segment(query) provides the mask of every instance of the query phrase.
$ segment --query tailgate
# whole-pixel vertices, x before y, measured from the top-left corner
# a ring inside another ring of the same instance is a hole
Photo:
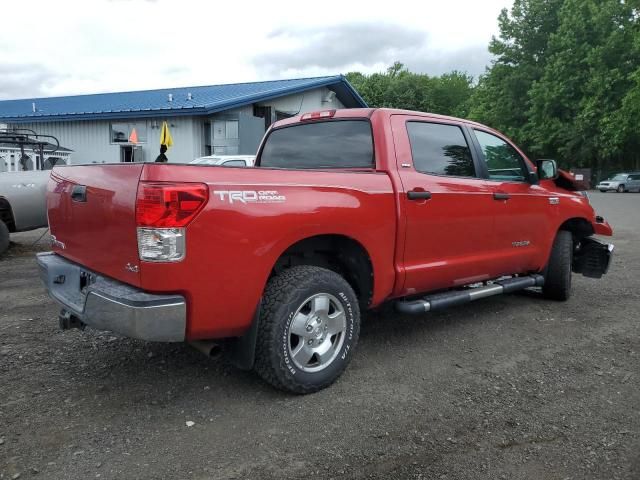
[[[129,163],[131,164],[109,164],[55,167],[48,185],[47,200],[48,215],[52,238],[53,250],[62,256],[94,271],[132,285],[139,286],[140,280],[136,231],[135,208],[138,183],[144,164]]]

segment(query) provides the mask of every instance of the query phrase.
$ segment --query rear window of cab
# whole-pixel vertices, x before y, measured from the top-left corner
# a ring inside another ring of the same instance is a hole
[[[369,120],[362,120],[336,120],[305,123],[301,123],[273,130],[267,138],[261,154],[260,166],[270,168],[299,169],[369,168],[375,168],[372,131]]]

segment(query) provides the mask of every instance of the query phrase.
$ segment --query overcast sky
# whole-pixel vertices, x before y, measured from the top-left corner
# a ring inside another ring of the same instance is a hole
[[[356,70],[367,73],[382,71],[397,59],[414,71],[435,75],[454,69],[465,71],[477,77],[490,61],[487,45],[492,35],[497,34],[497,16],[502,8],[511,6],[512,0],[425,0],[376,2],[324,1],[290,1],[124,0],[28,0],[20,2],[3,2],[0,35],[0,99],[63,95],[227,83],[345,73]]]

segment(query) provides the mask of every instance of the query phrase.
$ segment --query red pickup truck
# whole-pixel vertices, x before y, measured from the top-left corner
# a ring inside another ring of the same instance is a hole
[[[352,109],[309,113],[273,124],[260,146],[255,168],[150,163],[54,167],[48,189],[48,211],[54,251],[38,255],[41,276],[52,297],[63,305],[60,321],[62,328],[91,326],[150,341],[190,342],[208,349],[223,343],[237,366],[253,369],[274,387],[305,394],[328,386],[343,372],[354,353],[359,334],[361,311],[393,300],[399,312],[420,314],[497,294],[538,286],[546,298],[566,300],[570,293],[572,271],[597,278],[607,272],[613,246],[593,239],[593,234],[612,235],[612,229],[590,206],[588,197],[550,160],[531,161],[502,134],[478,123],[431,114],[387,109]]]

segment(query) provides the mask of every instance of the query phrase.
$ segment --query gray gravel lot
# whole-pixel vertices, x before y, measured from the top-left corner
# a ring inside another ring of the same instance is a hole
[[[188,346],[144,343],[97,331],[59,331],[56,307],[39,283],[33,254],[46,246],[32,246],[42,231],[13,236],[16,245],[0,260],[0,478],[92,479],[334,478],[483,479],[640,479],[640,194],[592,194],[592,203],[614,225],[617,253],[610,274],[600,281],[574,276],[574,295],[568,303],[547,302],[534,292],[491,298],[441,313],[415,317],[399,316],[390,310],[366,315],[357,354],[346,373],[332,388],[310,396],[291,396],[272,390],[251,373],[238,371],[223,362],[210,361]]]

